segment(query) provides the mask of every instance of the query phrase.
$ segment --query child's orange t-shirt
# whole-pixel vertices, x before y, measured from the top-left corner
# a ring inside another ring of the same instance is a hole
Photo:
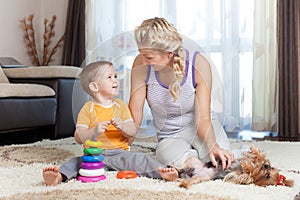
[[[81,126],[86,127],[89,129],[95,127],[99,122],[104,121],[109,121],[116,116],[124,121],[133,120],[127,105],[123,101],[119,99],[114,99],[112,106],[107,107],[97,104],[95,104],[91,101],[86,102],[84,106],[81,109],[78,115],[77,122],[76,126]],[[98,135],[96,139],[102,142],[101,149],[115,149],[119,148],[123,149],[128,150],[128,146],[127,139],[119,130],[112,125],[109,125],[108,129],[102,134]]]

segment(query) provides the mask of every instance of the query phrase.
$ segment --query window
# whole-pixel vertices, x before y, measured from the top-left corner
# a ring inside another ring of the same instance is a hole
[[[87,23],[88,36],[87,39],[88,53],[95,50],[96,46],[122,33],[131,31],[145,19],[157,16],[166,18],[169,22],[173,23],[180,33],[192,40],[207,53],[214,64],[216,75],[213,75],[222,79],[223,85],[216,92],[216,98],[220,98],[213,105],[217,115],[227,131],[237,131],[251,128],[252,93],[252,78],[253,54],[252,49],[253,27],[253,1],[233,0],[226,1],[222,0],[154,0],[150,1],[146,0],[131,0],[121,1],[113,0],[109,1],[101,0],[89,0],[87,8],[89,15]],[[123,93],[122,97],[126,102],[129,98],[129,78],[131,66],[134,58],[137,53],[131,50],[117,60],[118,66],[123,75]],[[216,79],[218,84],[220,84],[220,80]],[[150,119],[152,115],[147,115]],[[145,122],[150,121],[145,118]],[[115,50],[109,53],[115,53]]]

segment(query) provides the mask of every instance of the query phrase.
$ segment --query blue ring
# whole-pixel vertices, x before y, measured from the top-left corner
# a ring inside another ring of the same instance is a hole
[[[82,155],[82,162],[100,162],[104,160],[104,156],[103,155],[93,156],[88,155],[84,155],[83,157]]]

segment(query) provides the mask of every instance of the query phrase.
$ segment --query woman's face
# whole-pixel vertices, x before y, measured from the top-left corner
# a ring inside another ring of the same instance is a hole
[[[155,70],[159,70],[166,66],[172,66],[173,58],[174,53],[164,51],[160,51],[151,49],[140,49],[139,51],[142,56],[143,61],[142,59],[144,65],[151,65],[153,66]]]

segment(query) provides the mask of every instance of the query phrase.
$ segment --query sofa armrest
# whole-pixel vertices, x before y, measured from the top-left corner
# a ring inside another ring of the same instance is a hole
[[[58,93],[57,97],[58,105],[57,116],[56,133],[56,137],[60,138],[65,137],[73,136],[74,135],[76,120],[77,122],[77,117],[80,110],[84,104],[89,98],[89,97],[83,90],[78,79],[58,79]]]
[[[78,77],[82,69],[78,67],[64,66],[43,66],[41,67],[33,67],[15,68],[7,69],[3,70],[6,75],[11,83],[30,83],[41,84],[49,86],[55,91],[55,97],[57,101],[56,119],[55,128],[55,138],[62,138],[66,137],[73,136],[75,128],[75,124],[77,119],[77,115],[80,109],[83,105],[89,98],[87,94],[82,90]]]
[[[0,83],[0,98],[17,97],[46,97],[53,96],[55,95],[55,91],[51,88],[47,86],[38,84],[28,84],[26,83],[22,84],[4,83]]]
[[[9,80],[10,79],[21,79],[40,78],[78,78],[78,77],[82,70],[83,69],[79,67],[67,66],[35,66],[33,67],[13,68],[3,68],[4,73],[5,73]]]

